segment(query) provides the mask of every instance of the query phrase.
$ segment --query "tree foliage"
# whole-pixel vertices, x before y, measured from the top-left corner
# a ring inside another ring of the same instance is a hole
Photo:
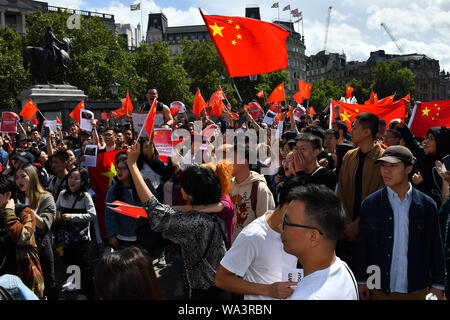
[[[400,63],[396,62],[387,63],[384,61],[379,61],[377,65],[373,87],[374,92],[376,92],[379,98],[389,96],[395,94],[397,99],[405,96],[409,93],[412,94],[415,88],[415,84],[414,77],[411,70],[407,68],[401,68]]]
[[[24,46],[24,42],[22,37],[8,27],[4,28],[0,28],[0,106],[1,110],[14,110],[18,105],[17,97],[23,89],[30,84],[29,73],[24,70],[22,59],[22,51]]]

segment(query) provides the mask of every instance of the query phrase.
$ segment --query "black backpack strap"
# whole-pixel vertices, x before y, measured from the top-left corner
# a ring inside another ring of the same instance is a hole
[[[256,216],[257,198],[257,193],[259,184],[261,181],[260,182],[259,180],[252,183],[252,187],[250,195],[251,205],[252,210],[256,213],[255,214]]]
[[[15,299],[12,295],[8,290],[1,286],[0,287],[0,300],[15,300]]]

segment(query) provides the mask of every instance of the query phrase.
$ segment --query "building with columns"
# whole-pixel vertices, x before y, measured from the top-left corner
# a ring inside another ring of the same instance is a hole
[[[42,2],[29,0],[0,0],[0,27],[4,28],[7,26],[13,30],[20,34],[26,34],[26,14],[32,13],[38,10],[46,11],[48,6],[46,2]]]

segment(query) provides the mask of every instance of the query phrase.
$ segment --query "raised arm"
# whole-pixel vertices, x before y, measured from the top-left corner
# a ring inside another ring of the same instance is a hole
[[[139,171],[137,164],[137,159],[139,155],[140,151],[140,144],[136,142],[136,145],[130,146],[129,145],[127,153],[128,157],[127,164],[129,168],[132,178],[136,188],[137,193],[141,202],[146,203],[154,196],[148,187]]]

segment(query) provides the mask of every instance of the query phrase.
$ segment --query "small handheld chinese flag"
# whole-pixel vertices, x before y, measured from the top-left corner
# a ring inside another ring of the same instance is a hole
[[[31,99],[29,99],[24,106],[20,113],[20,116],[24,117],[25,119],[30,120],[34,117],[38,110],[38,109]]]
[[[195,117],[199,117],[202,111],[206,108],[207,104],[201,94],[199,89],[198,89],[195,96],[194,101],[194,103],[192,112],[197,116]]]
[[[287,64],[288,58],[286,46],[286,40],[290,33],[285,29],[275,24],[255,19],[240,17],[236,17],[213,15],[205,15],[200,11],[211,38],[222,61],[230,77],[240,77],[268,73],[287,68]]]
[[[372,89],[369,100],[365,101],[365,104],[377,104],[378,102],[378,98],[376,92],[375,94],[373,90]]]
[[[84,101],[83,99],[69,115],[72,118],[78,123],[80,122],[81,113],[81,109],[84,109]]]
[[[354,88],[350,86],[346,86],[346,98],[349,99],[352,97],[352,94],[354,90]]]
[[[157,100],[155,99],[154,98],[152,106],[147,117],[145,124],[145,130],[147,131],[148,135],[149,138],[150,136],[151,138],[152,134],[154,123],[156,112]]]
[[[269,97],[266,102],[266,104],[273,103],[281,102],[286,100],[285,97],[284,82],[276,87]]]
[[[256,95],[257,97],[262,98],[264,97],[264,93],[262,89],[261,91],[259,91]]]
[[[212,95],[209,101],[209,105],[212,107],[211,110],[210,115],[217,116],[215,117],[220,117],[222,113],[222,109],[225,108],[222,101],[223,100],[225,99],[225,95],[221,89],[220,89],[215,92]]]
[[[296,101],[296,102],[300,104],[302,103],[304,99],[310,99],[311,92],[312,86],[311,84],[298,80],[298,86],[299,90],[293,97]]]

